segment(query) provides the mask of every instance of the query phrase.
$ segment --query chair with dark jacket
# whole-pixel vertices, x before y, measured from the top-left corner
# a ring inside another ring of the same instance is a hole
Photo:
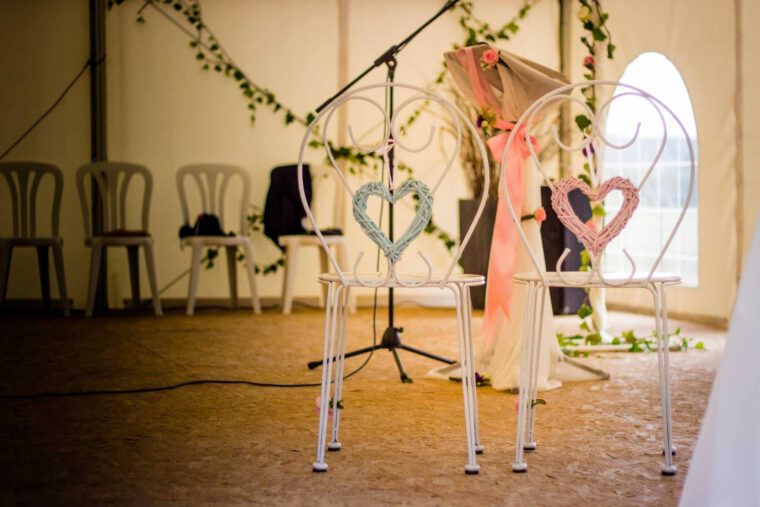
[[[328,258],[319,241],[312,231],[305,229],[304,223],[306,215],[299,195],[296,164],[276,166],[271,172],[269,189],[266,200],[264,212],[264,234],[283,250],[285,261],[281,305],[283,314],[287,315],[291,313],[297,265],[301,247],[317,247],[320,254],[320,267],[323,273],[329,269]],[[326,194],[326,185],[334,182],[326,168],[319,166],[305,166],[304,177],[304,189],[309,202],[315,202]],[[336,252],[341,261],[348,261],[348,244],[341,230],[333,228],[321,231],[326,241]],[[327,299],[326,285],[323,285],[323,299]]]

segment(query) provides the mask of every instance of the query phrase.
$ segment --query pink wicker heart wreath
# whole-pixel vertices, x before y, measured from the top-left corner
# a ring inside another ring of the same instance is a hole
[[[586,248],[596,257],[602,252],[607,245],[623,230],[639,203],[639,192],[629,179],[617,176],[603,182],[594,192],[584,181],[574,177],[564,178],[555,185],[552,193],[551,204],[561,222],[580,239]],[[601,200],[612,191],[619,190],[623,196],[623,204],[614,218],[603,228],[598,232],[591,229],[579,219],[569,202],[568,193],[577,188],[595,202]]]

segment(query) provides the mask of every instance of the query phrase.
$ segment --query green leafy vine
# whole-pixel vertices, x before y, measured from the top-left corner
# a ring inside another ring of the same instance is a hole
[[[146,22],[144,11],[150,8],[165,18],[190,38],[189,45],[203,70],[213,71],[234,81],[246,103],[252,125],[260,108],[268,108],[273,113],[281,114],[285,125],[298,124],[307,127],[316,116],[312,111],[301,117],[280,101],[270,89],[257,83],[234,61],[212,29],[204,21],[200,0],[146,0],[137,12],[136,21],[141,24]],[[508,41],[519,29],[518,22],[526,16],[533,2],[525,1],[515,16],[496,30],[476,16],[473,1],[463,1],[458,6],[459,22],[464,38],[461,44],[453,44],[454,48],[475,44],[482,40],[493,42],[500,40]],[[332,142],[328,142],[328,148],[335,159],[344,161],[350,174],[363,174],[365,169],[371,169],[376,174],[383,159],[375,153],[365,153],[353,146],[334,146]],[[424,232],[438,239],[450,253],[457,242],[450,234],[439,227],[431,218]],[[256,267],[257,271],[266,274],[275,272],[285,261],[281,258],[270,265]],[[254,212],[249,218],[250,229],[255,232],[261,220],[261,212]],[[206,258],[206,268],[212,268],[219,252],[208,250]],[[417,109],[400,130],[405,133],[405,127],[412,124],[421,111]],[[399,162],[398,170],[412,176],[414,170],[409,166]],[[442,82],[446,71],[443,61],[442,70],[430,86]],[[123,4],[125,0],[107,0],[108,9]],[[323,147],[322,140],[314,139],[308,145],[313,148]]]
[[[583,27],[585,33],[580,40],[587,50],[583,60],[583,66],[585,70],[583,77],[590,81],[595,80],[597,76],[597,50],[600,44],[605,43],[607,59],[613,59],[616,47],[612,42],[612,37],[607,24],[609,14],[604,12],[598,0],[578,0],[578,9],[577,16]],[[593,309],[588,298],[576,312],[581,321],[579,326],[584,335],[579,334],[571,337],[567,337],[561,333],[557,335],[560,345],[564,347],[575,340],[581,339],[586,345],[596,345],[602,342],[601,330],[595,329],[591,319],[587,320],[593,313]],[[598,222],[602,220],[606,213],[602,202],[590,202],[592,216],[587,225],[592,228],[597,227]],[[596,89],[593,85],[581,88],[586,104],[595,115],[597,103]],[[576,126],[583,135],[589,135],[592,123],[591,119],[586,114],[577,114],[574,119]],[[589,251],[585,249],[580,252],[581,260],[580,271],[587,271],[592,263]],[[591,176],[590,162],[585,162],[583,166],[583,172],[577,176],[591,187]],[[596,152],[591,146],[583,151],[583,155],[596,165]]]

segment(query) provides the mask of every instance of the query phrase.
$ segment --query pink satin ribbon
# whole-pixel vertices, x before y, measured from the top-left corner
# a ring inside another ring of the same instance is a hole
[[[499,311],[508,317],[513,285],[513,278],[520,242],[519,233],[509,214],[501,184],[499,187],[497,210],[489,259],[483,332],[488,348],[498,336]],[[482,76],[480,65],[475,56],[472,47],[467,47],[457,52],[457,58],[469,77],[474,97],[483,111],[492,111],[498,118],[493,127],[503,130],[512,130],[514,124],[502,119],[502,111],[501,107]],[[524,197],[524,164],[530,153],[525,134],[524,124],[518,132],[510,149],[503,175],[506,179],[513,208],[517,214],[521,214]],[[509,135],[509,131],[489,138],[487,143],[495,159],[501,163]],[[541,150],[535,139],[531,136],[530,141],[536,153]]]
[[[487,279],[486,298],[482,333],[489,348],[498,336],[499,311],[508,318],[513,286],[513,279],[520,242],[519,232],[510,215],[507,206],[503,189],[500,183],[499,188],[497,210],[491,246]],[[526,140],[524,124],[519,129],[511,146],[506,162],[506,166],[502,177],[506,178],[511,204],[517,215],[521,215],[524,198],[524,164],[531,153]],[[506,132],[489,138],[487,143],[495,159],[501,162],[510,132]],[[535,138],[531,136],[530,141],[536,154],[541,151]]]

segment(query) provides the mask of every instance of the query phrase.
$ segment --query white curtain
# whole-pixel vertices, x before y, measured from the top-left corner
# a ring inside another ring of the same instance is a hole
[[[760,406],[760,369],[757,364],[760,357],[760,338],[757,313],[760,296],[760,220],[756,227],[738,292],[727,341],[691,464],[681,500],[682,506],[741,506],[760,505]]]

